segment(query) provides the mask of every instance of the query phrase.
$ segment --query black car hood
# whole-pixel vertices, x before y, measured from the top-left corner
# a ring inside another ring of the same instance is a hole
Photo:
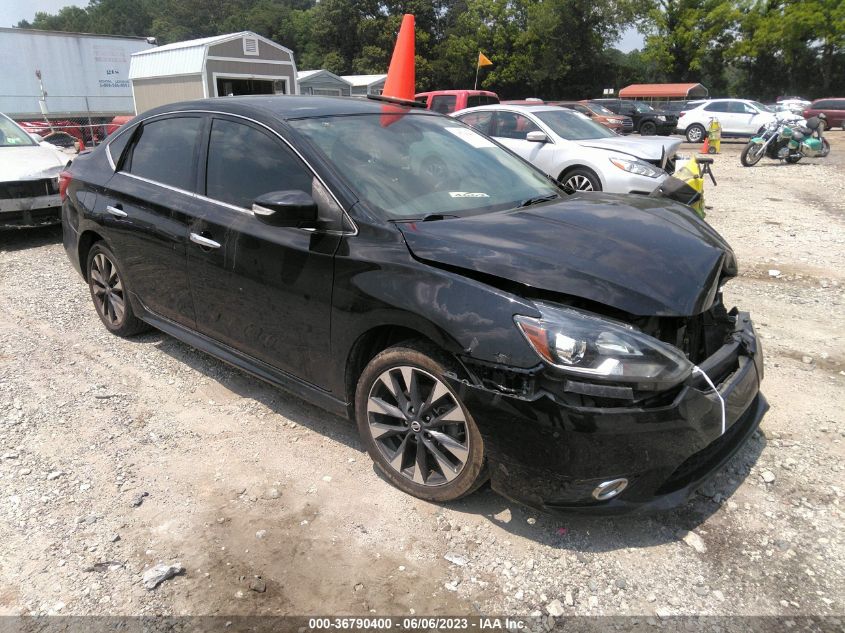
[[[700,313],[708,308],[722,279],[736,275],[736,261],[731,249],[719,234],[687,207],[664,199],[641,196],[591,193],[573,195],[559,201],[515,210],[460,218],[398,224],[412,254],[421,261],[482,273],[535,288],[590,300],[636,315],[688,316]]]

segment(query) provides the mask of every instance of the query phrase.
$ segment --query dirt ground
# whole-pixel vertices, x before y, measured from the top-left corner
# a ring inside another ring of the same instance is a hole
[[[352,425],[233,369],[158,332],[124,340],[109,335],[97,319],[86,287],[65,258],[57,228],[0,234],[0,614],[229,614],[546,614],[558,599],[565,614],[639,615],[656,621],[674,614],[771,615],[844,614],[843,516],[845,415],[845,131],[830,132],[831,156],[788,166],[765,160],[750,170],[739,165],[740,142],[726,142],[714,165],[718,187],[707,186],[708,220],[735,246],[742,273],[726,287],[728,302],[751,312],[764,343],[767,371],[763,389],[772,406],[754,440],[684,508],[651,517],[603,519],[546,516],[511,503],[486,489],[461,502],[443,506],[418,501],[390,487],[375,472]],[[150,591],[141,584],[145,569],[159,563],[179,563],[186,571]]]

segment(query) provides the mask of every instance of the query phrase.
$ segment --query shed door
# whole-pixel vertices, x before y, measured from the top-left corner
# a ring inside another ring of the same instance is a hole
[[[233,96],[263,94],[274,94],[274,82],[271,80],[264,80],[244,78],[237,78],[217,77],[216,82],[217,96]]]

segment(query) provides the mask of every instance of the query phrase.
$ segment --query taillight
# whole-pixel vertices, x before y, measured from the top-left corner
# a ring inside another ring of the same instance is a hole
[[[72,180],[72,176],[70,172],[66,171],[62,171],[59,175],[58,179],[58,183],[59,193],[62,201],[66,200],[67,190],[69,185]]]
[[[686,113],[686,111],[680,111],[678,114],[678,116],[679,118],[684,116]]]

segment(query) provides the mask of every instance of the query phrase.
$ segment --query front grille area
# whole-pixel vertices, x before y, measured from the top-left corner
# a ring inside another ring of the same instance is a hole
[[[55,179],[49,179],[7,182],[0,183],[0,199],[13,199],[28,198],[58,194],[58,188]]]

